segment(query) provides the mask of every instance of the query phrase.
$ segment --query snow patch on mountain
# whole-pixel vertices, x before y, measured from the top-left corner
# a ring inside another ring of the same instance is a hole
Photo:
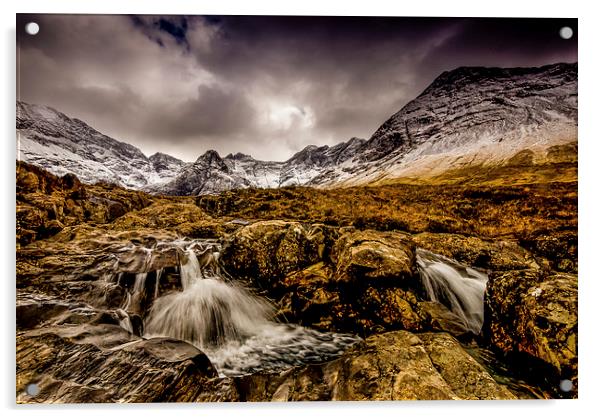
[[[18,158],[43,167],[55,174],[75,173],[85,183],[110,182],[126,187],[173,195],[197,195],[247,187],[268,188],[302,185],[317,187],[337,187],[364,184],[402,177],[429,177],[454,169],[477,165],[483,166],[504,164],[519,152],[529,148],[536,161],[543,160],[549,147],[577,140],[577,64],[557,64],[536,68],[508,68],[462,67],[442,74],[415,99],[411,101],[380,126],[369,140],[354,138],[333,146],[309,145],[284,162],[261,161],[245,154],[229,154],[223,158],[211,149],[190,164],[165,154],[157,153],[148,158],[136,147],[101,134],[80,120],[71,118],[51,108],[17,102]]]
[[[21,102],[17,102],[17,159],[41,166],[57,176],[72,172],[86,183],[107,182],[134,189],[143,189],[149,186],[167,182],[177,175],[183,162],[171,156],[155,154],[152,159],[147,158],[139,149],[129,144],[115,140],[97,131],[79,119],[71,118],[49,107]]]

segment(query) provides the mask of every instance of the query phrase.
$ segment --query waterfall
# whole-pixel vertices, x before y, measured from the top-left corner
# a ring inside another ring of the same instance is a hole
[[[296,365],[325,361],[338,355],[360,339],[352,335],[318,332],[294,325],[282,324],[274,321],[275,309],[268,300],[257,296],[244,287],[223,278],[216,260],[217,255],[213,248],[203,250],[200,261],[192,247],[188,247],[181,256],[180,272],[182,291],[164,295],[155,300],[145,320],[144,337],[166,336],[189,342],[205,352],[221,375],[239,375],[260,370],[278,370]]]
[[[180,273],[182,288],[185,290],[189,288],[192,284],[203,276],[201,269],[200,264],[193,249],[188,249],[180,258],[184,260],[180,264]]]
[[[135,276],[135,280],[133,290],[133,295],[138,295],[142,293],[145,287],[146,280],[147,276],[147,273],[137,273]]]
[[[130,291],[126,292],[126,298],[122,308],[126,311],[139,309],[139,305],[142,297],[143,297],[148,273],[136,273],[135,278],[134,285]]]
[[[464,328],[476,334],[480,332],[484,319],[484,295],[488,278],[486,274],[458,263],[451,259],[433,253],[423,249],[417,249],[416,255],[419,272],[429,300],[441,303],[451,310],[459,319]]]
[[[242,287],[221,280],[219,276],[207,277],[208,271],[203,272],[199,261],[193,249],[188,249],[184,254],[180,270],[183,291],[166,295],[155,301],[147,319],[146,328],[148,333],[166,335],[182,340],[190,342],[198,347],[206,348],[222,344],[228,341],[240,341],[258,332],[260,328],[269,322],[274,313],[271,305],[265,300],[256,297]],[[208,260],[204,265],[208,267],[211,263]]]
[[[122,309],[117,310],[117,314],[119,318],[119,325],[124,329],[129,332],[133,334],[134,332],[133,326],[130,318],[126,311]]]
[[[146,325],[147,332],[153,334],[163,334],[182,340],[190,342],[198,347],[207,348],[223,344],[229,341],[241,341],[256,333],[269,322],[272,315],[272,308],[266,301],[254,297],[242,288],[230,285],[218,279],[208,278],[193,282],[182,292],[174,293],[158,299],[151,309]]]
[[[154,293],[154,299],[157,299],[159,294],[159,292],[160,280],[163,273],[163,269],[161,268],[159,268],[156,272],[155,286]]]

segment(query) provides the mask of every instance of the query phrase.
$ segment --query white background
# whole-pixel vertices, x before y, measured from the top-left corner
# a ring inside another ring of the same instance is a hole
[[[572,417],[593,415],[602,416],[602,390],[599,352],[601,347],[602,320],[600,313],[602,277],[598,263],[601,232],[600,225],[601,166],[602,136],[599,129],[602,108],[600,104],[602,75],[600,58],[602,17],[595,6],[597,2],[504,0],[495,2],[454,0],[450,1],[417,0],[409,3],[375,0],[356,2],[346,1],[304,0],[297,2],[259,0],[241,1],[167,1],[106,0],[102,1],[48,0],[23,0],[9,5],[5,0],[1,3],[2,93],[0,100],[0,117],[2,121],[1,182],[1,272],[3,304],[2,316],[3,334],[0,376],[2,401],[1,405],[9,415],[56,417],[86,416],[99,417],[143,414],[149,418],[175,414],[179,416],[225,416],[236,415],[285,418],[315,416],[382,416],[509,417],[528,415],[535,417]],[[263,14],[437,16],[556,17],[579,17],[579,329],[579,401],[508,401],[340,403],[253,404],[134,405],[64,406],[15,406],[15,302],[14,237],[15,113],[15,16],[16,12],[89,13],[217,14]]]

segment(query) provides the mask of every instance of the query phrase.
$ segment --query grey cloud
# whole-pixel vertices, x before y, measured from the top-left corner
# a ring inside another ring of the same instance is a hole
[[[214,86],[199,86],[197,99],[188,100],[180,105],[176,111],[175,135],[179,133],[183,136],[189,136],[199,132],[211,135],[228,135],[246,129],[250,131],[254,123],[255,111],[251,104],[243,93],[232,90],[228,90]]]
[[[576,61],[577,40],[561,41],[556,29],[568,23],[576,29],[576,20],[556,19],[535,20],[406,18],[261,17],[237,16],[136,16],[18,15],[18,44],[20,58],[19,95],[22,100],[49,105],[87,122],[104,133],[139,146],[147,155],[160,150],[188,160],[211,148],[223,153],[242,151],[264,159],[284,159],[308,144],[334,144],[352,136],[369,137],[383,121],[418,94],[441,72],[462,65],[529,66],[561,61]],[[22,31],[24,23],[31,20],[40,22],[41,33],[33,38]]]

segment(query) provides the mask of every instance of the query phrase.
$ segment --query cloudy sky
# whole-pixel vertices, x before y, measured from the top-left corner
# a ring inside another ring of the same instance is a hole
[[[284,160],[308,144],[335,144],[354,136],[367,138],[389,117],[428,86],[441,72],[461,66],[536,66],[551,63],[577,61],[577,20],[571,19],[369,18],[351,17],[182,16],[17,15],[18,100],[48,105],[70,116],[79,118],[105,134],[137,146],[149,156],[158,150],[191,162],[210,148],[224,155],[230,152],[245,152],[259,159]],[[35,37],[24,33],[24,25],[31,20],[40,24],[40,31]],[[576,34],[571,40],[563,40],[558,33],[562,26],[571,26]]]

